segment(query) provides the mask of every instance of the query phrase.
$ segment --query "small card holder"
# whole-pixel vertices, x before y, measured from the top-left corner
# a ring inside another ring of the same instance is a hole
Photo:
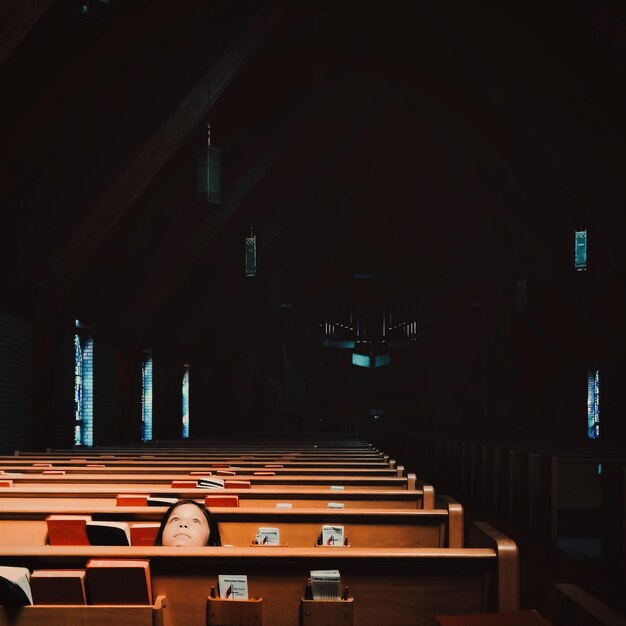
[[[207,609],[207,624],[210,626],[262,626],[263,622],[263,598],[245,600],[214,598],[208,596]]]
[[[353,626],[354,618],[354,599],[350,598],[346,600],[311,600],[301,599],[300,606],[300,626]]]

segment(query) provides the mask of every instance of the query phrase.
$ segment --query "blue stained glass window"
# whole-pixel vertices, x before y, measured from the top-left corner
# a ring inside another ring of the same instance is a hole
[[[93,374],[93,338],[77,333],[74,336],[74,359],[75,371],[74,404],[75,419],[74,434],[74,445],[93,446],[93,389],[94,385]]]
[[[598,439],[600,434],[600,391],[599,370],[595,369],[588,369],[587,386],[587,430],[588,438],[593,439]]]
[[[574,253],[575,257],[575,269],[578,271],[584,271],[587,267],[587,230],[577,230],[575,233],[575,249]]]
[[[182,438],[189,438],[189,375],[190,365],[184,365],[184,369],[182,387]]]
[[[152,440],[152,421],[153,413],[152,409],[153,387],[153,358],[151,353],[145,353],[142,363],[142,441],[146,442]]]

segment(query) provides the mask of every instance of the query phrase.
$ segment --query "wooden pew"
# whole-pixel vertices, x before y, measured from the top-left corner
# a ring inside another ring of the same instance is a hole
[[[312,569],[338,569],[354,600],[354,626],[432,626],[435,615],[475,613],[491,611],[514,611],[519,609],[518,557],[516,544],[484,523],[477,523],[472,536],[478,539],[478,547],[464,548],[385,549],[305,548],[194,548],[26,547],[14,546],[3,549],[2,564],[38,568],[82,568],[89,557],[120,558],[149,558],[154,596],[167,596],[172,626],[206,623],[207,598],[219,574],[235,573],[247,574],[250,595],[263,598],[264,626],[297,626],[306,580]]]
[[[262,506],[275,508],[278,503],[289,503],[294,508],[327,507],[329,502],[342,502],[345,508],[386,508],[433,509],[435,504],[435,494],[433,486],[418,482],[416,490],[352,490],[348,488],[341,490],[333,490],[327,487],[314,487],[284,490],[279,487],[271,489],[229,489],[226,493],[238,495],[240,507],[258,507]],[[136,494],[140,492],[133,486],[129,485],[106,484],[104,485],[73,485],[69,491],[66,486],[54,485],[18,485],[8,488],[0,488],[0,506],[20,506],[32,501],[37,506],[49,506],[62,501],[71,505],[98,506],[115,506],[117,494]],[[150,489],[141,493],[172,498],[192,498],[204,501],[204,496],[222,492],[195,488],[176,488],[150,485]]]
[[[294,510],[228,507],[211,508],[211,512],[219,524],[223,544],[230,544],[240,547],[250,547],[260,526],[280,527],[281,542],[292,547],[313,547],[323,524],[343,525],[351,547],[403,548],[424,547],[463,547],[463,510],[461,505],[450,498],[442,498],[437,510],[388,510],[298,509]],[[51,513],[60,514],[91,515],[94,521],[126,521],[130,523],[160,521],[166,509],[162,507],[77,507],[59,503],[58,507],[3,507],[0,511],[0,547],[20,545],[47,545],[46,517]]]
[[[256,489],[280,487],[286,489],[299,489],[303,487],[338,486],[348,487],[352,489],[376,489],[387,490],[391,489],[414,490],[416,486],[416,475],[410,472],[406,477],[389,476],[385,477],[353,476],[346,475],[322,476],[295,475],[285,476],[264,476],[243,474],[232,478],[238,481],[249,481]],[[116,474],[112,476],[105,474],[90,473],[71,475],[37,474],[25,474],[17,476],[5,475],[17,485],[64,485],[70,490],[74,485],[87,484],[132,484],[138,490],[154,489],[154,485],[169,485],[172,481],[180,479],[180,475],[172,474],[151,474],[147,475],[127,474]]]
[[[59,458],[40,460],[17,458],[0,459],[0,469],[11,471],[23,471],[27,469],[36,469],[36,464],[49,463],[53,468],[64,469],[84,468],[94,464],[104,465],[108,468],[126,467],[130,466],[134,469],[142,467],[152,467],[169,468],[183,466],[193,469],[210,469],[214,465],[231,465],[240,468],[248,467],[256,469],[263,468],[267,465],[281,465],[285,468],[313,468],[380,469],[395,469],[396,460],[355,461],[307,459],[294,460],[288,459],[282,459],[278,461],[273,458],[267,459],[249,459],[242,460],[230,457],[217,458],[207,457],[200,459],[168,456],[167,458],[125,458],[117,459],[103,458],[82,459],[72,458]]]
[[[233,465],[229,467],[212,467],[209,463],[202,466],[196,466],[189,464],[178,466],[140,465],[122,465],[97,467],[70,465],[54,465],[50,467],[32,466],[8,466],[2,465],[0,468],[5,475],[30,477],[40,475],[47,470],[62,471],[67,475],[98,474],[107,474],[111,475],[122,474],[174,474],[178,477],[189,475],[190,471],[204,471],[208,474],[219,474],[220,470],[231,472],[237,475],[255,475],[255,472],[272,472],[278,476],[341,476],[402,477],[405,468],[401,465],[396,468],[343,467],[270,467],[260,466],[242,467]]]

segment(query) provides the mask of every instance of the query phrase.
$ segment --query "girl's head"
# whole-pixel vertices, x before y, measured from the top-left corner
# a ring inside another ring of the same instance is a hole
[[[191,499],[182,499],[171,505],[166,512],[164,516],[156,538],[155,545],[172,546],[220,546],[221,542],[218,525],[205,506]]]

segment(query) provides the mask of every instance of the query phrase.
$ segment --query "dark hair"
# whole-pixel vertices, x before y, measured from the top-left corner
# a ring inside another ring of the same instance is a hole
[[[206,546],[221,546],[221,538],[218,524],[207,508],[202,504],[192,499],[181,499],[169,506],[163,517],[156,537],[155,544],[157,546],[163,545],[162,542],[163,533],[173,511],[178,507],[184,504],[193,504],[202,512],[207,520],[209,529],[209,535]]]

